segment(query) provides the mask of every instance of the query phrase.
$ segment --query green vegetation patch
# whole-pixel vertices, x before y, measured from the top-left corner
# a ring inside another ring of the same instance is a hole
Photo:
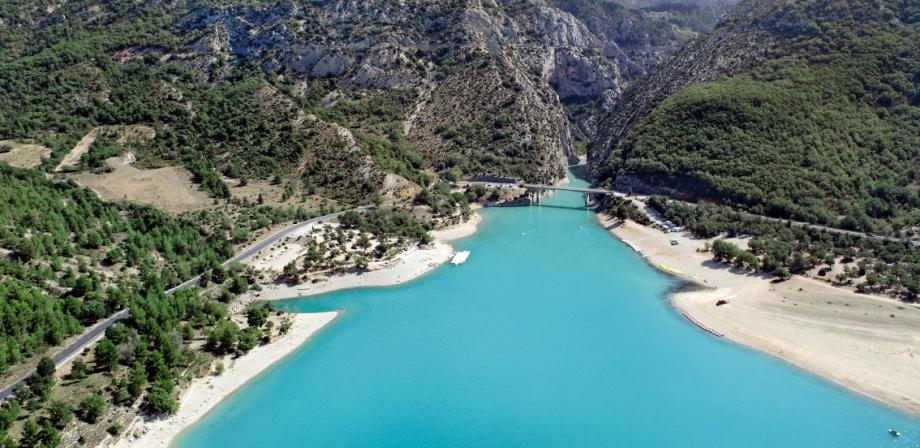
[[[82,169],[90,170],[94,172],[107,171],[112,170],[105,161],[109,158],[121,155],[125,150],[124,146],[118,143],[115,134],[104,134],[98,136],[93,142],[87,152],[81,156],[80,161]]]
[[[431,236],[427,233],[430,229],[429,224],[414,217],[404,212],[380,209],[368,212],[348,212],[340,217],[339,221],[344,229],[358,229],[382,238],[388,238],[392,237],[405,238],[426,243],[431,242]]]
[[[855,48],[826,55],[784,57],[768,63],[748,74],[688,87],[667,99],[635,128],[623,143],[624,157],[611,163],[615,172],[677,187],[693,195],[742,206],[759,213],[862,230],[890,233],[920,224],[920,195],[916,186],[920,180],[920,137],[916,125],[920,120],[920,56],[916,51],[916,24],[912,33],[882,28],[852,41]]]
[[[316,115],[327,121],[336,123],[352,130],[357,144],[365,153],[369,154],[380,168],[397,174],[423,187],[432,181],[431,176],[423,172],[424,158],[406,138],[404,131],[404,121],[409,109],[414,103],[416,94],[408,90],[393,89],[380,92],[343,92],[346,97],[336,99],[334,104],[329,107],[318,106],[313,109]]]
[[[655,196],[650,199],[649,205],[660,213],[663,217],[703,238],[727,237],[749,237],[749,251],[745,251],[728,242],[718,241],[712,247],[714,258],[741,268],[764,271],[782,280],[793,274],[804,274],[817,268],[817,275],[840,285],[854,286],[861,292],[886,294],[915,302],[920,292],[920,250],[908,242],[899,242],[845,235],[769,221],[727,207],[710,204],[692,205]],[[832,278],[829,273],[838,264],[845,265],[839,274]]]
[[[10,364],[20,362],[50,345],[60,343],[67,336],[127,305],[129,293],[153,285],[172,286],[231,256],[231,249],[227,241],[211,238],[192,222],[173,218],[152,208],[104,203],[95,194],[70,182],[53,182],[36,172],[12,168],[0,162],[0,248],[7,252],[0,260],[0,313],[7,324],[0,329],[0,374]]]

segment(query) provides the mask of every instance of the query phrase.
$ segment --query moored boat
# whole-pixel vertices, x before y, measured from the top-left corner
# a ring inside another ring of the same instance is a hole
[[[463,251],[456,253],[452,258],[450,262],[450,263],[454,265],[458,265],[462,264],[466,261],[470,254],[470,251]]]

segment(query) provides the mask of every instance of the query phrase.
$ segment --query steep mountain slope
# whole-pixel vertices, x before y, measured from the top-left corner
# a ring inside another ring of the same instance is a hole
[[[445,2],[373,0],[294,1],[175,1],[139,3],[85,0],[61,3],[4,2],[0,30],[6,37],[0,47],[0,137],[41,142],[55,151],[44,167],[53,166],[76,141],[96,125],[145,124],[156,128],[156,138],[134,149],[142,166],[181,164],[190,169],[205,190],[220,198],[229,194],[218,173],[238,178],[273,178],[291,191],[302,190],[350,202],[366,200],[379,190],[387,174],[395,174],[419,184],[428,184],[433,172],[491,172],[544,181],[555,179],[576,154],[566,103],[617,97],[625,86],[703,26],[695,5],[651,11],[632,10],[609,2],[598,2],[604,11],[615,11],[619,31],[606,26],[587,0],[454,0]],[[576,135],[584,134],[581,123],[596,118],[592,108],[583,108]],[[649,41],[655,27],[667,27],[667,32]],[[619,48],[618,39],[630,41],[629,51]]]
[[[549,0],[551,5],[576,17],[595,35],[606,41],[615,42],[625,55],[626,77],[628,81],[640,79],[656,66],[670,59],[673,53],[691,39],[711,30],[721,15],[735,4],[735,0],[674,1],[660,4],[639,4],[629,7],[623,5],[628,3],[608,0]],[[598,122],[606,110],[611,107],[620,92],[607,90],[593,96],[583,97],[570,96],[562,98],[572,125],[573,136],[578,154],[584,154],[586,144],[597,131]]]
[[[656,1],[570,0],[550,0],[552,5],[577,17],[595,34],[617,43],[636,66],[631,68],[643,71],[650,69],[663,62],[668,60],[675,50],[691,39],[712,29],[722,14],[736,4],[739,0],[678,0]]]
[[[813,1],[789,2],[763,0],[742,2],[715,31],[688,44],[681,54],[629,89],[606,118],[590,151],[591,174],[598,180],[645,190],[667,190],[674,194],[742,206],[761,213],[886,233],[920,224],[918,186],[920,175],[920,51],[920,6],[916,1],[860,2]]]
[[[230,70],[249,63],[293,83],[328,78],[334,90],[361,90],[372,96],[378,89],[403,89],[415,93],[417,101],[411,109],[398,111],[392,122],[404,118],[407,142],[421,154],[427,163],[441,169],[457,166],[467,171],[488,170],[546,181],[559,176],[564,161],[573,156],[571,141],[558,97],[596,95],[605,90],[619,90],[623,75],[619,65],[623,56],[614,45],[598,40],[576,18],[536,1],[477,2],[473,1],[439,3],[423,2],[396,3],[388,1],[352,2],[305,3],[280,2],[268,8],[246,5],[199,7],[177,23],[185,35],[199,36],[182,57],[185,64],[218,79]],[[499,133],[492,131],[494,117],[507,117],[510,124]],[[459,140],[457,133],[444,130],[462,129]],[[605,54],[594,53],[607,46]]]

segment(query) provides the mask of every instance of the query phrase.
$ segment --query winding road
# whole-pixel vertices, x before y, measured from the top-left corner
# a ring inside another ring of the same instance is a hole
[[[226,261],[222,263],[222,267],[228,267],[233,264],[241,262],[257,254],[264,249],[271,246],[276,242],[293,234],[305,227],[321,222],[337,218],[349,212],[366,211],[374,209],[378,206],[372,205],[367,205],[329,214],[298,223],[285,228],[269,236],[247,248]],[[200,280],[201,276],[199,275],[185,282],[166,291],[169,295],[179,290],[187,288],[197,284]]]
[[[668,227],[666,220],[646,203],[648,196],[638,195],[630,195],[620,191],[596,188],[578,188],[540,184],[528,184],[520,182],[480,181],[466,181],[456,183],[461,186],[476,185],[481,185],[493,187],[507,187],[511,186],[541,191],[546,190],[559,190],[593,194],[616,196],[630,201],[646,214],[654,223],[663,227]],[[744,215],[748,217],[819,231],[868,239],[891,242],[908,243],[916,247],[920,247],[920,240],[878,235],[805,222],[777,218],[740,211]],[[677,201],[694,207],[698,204],[689,202]],[[672,198],[668,201],[676,201]]]
[[[264,249],[308,226],[337,218],[349,212],[356,211],[366,211],[376,209],[376,205],[367,205],[329,214],[294,224],[276,232],[243,250],[222,264],[223,268],[241,262],[257,254]],[[128,309],[123,309],[104,320],[88,328],[77,338],[52,356],[55,365],[59,366],[84,350],[101,337],[110,326],[129,317],[130,313]],[[0,402],[4,401],[12,395],[14,389],[20,384],[24,384],[29,375],[26,375],[0,390]],[[177,291],[197,285],[201,277],[199,275],[166,291],[167,294],[172,294]]]
[[[291,225],[265,238],[240,252],[221,265],[225,267],[241,262],[257,254],[264,249],[308,226],[336,218],[352,211],[365,211],[375,209],[376,205],[367,205],[326,215]],[[78,338],[56,353],[51,357],[57,366],[62,364],[100,338],[109,327],[115,323],[127,318],[130,314],[128,309],[124,309],[104,320],[85,330]],[[515,183],[473,181],[475,182],[462,182],[463,185],[515,186],[544,189],[558,189],[600,194],[610,194],[631,200],[655,222],[661,224],[663,219],[636,196],[630,196],[618,191],[595,189],[578,189],[545,185],[522,185]],[[746,215],[764,220],[804,227],[815,230],[877,240],[900,242],[908,242],[915,246],[920,246],[920,241],[864,233],[802,222],[786,220],[743,212]],[[27,375],[0,390],[0,401],[4,401],[12,395],[13,390],[16,386],[25,382]],[[166,291],[168,294],[197,285],[201,277],[200,275]]]
[[[880,235],[838,228],[805,222],[771,217],[752,213],[743,210],[738,212],[745,217],[787,225],[795,227],[805,228],[818,231],[850,236],[858,238],[900,243],[908,243],[915,247],[920,247],[920,240],[914,239],[901,238],[890,236]],[[658,214],[652,208],[643,202],[637,200],[634,201],[637,205],[644,204],[644,208],[640,206],[655,222],[660,224],[660,216],[653,218],[652,213]],[[694,207],[698,205],[694,203],[679,201],[682,203]]]

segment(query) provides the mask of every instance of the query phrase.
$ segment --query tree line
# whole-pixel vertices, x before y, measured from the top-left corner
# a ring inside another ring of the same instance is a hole
[[[710,204],[692,205],[658,196],[649,199],[649,205],[665,218],[702,238],[729,237],[750,237],[746,251],[729,242],[718,240],[710,247],[715,259],[747,269],[764,271],[782,279],[818,268],[819,276],[825,276],[837,262],[847,266],[839,278],[828,279],[837,283],[855,285],[860,291],[889,294],[913,302],[920,296],[920,252],[911,243],[881,240],[828,232],[760,219],[725,206]]]
[[[95,194],[72,183],[50,181],[40,173],[0,165],[0,248],[6,253],[0,260],[0,320],[6,323],[0,329],[0,372],[51,345],[59,343],[67,336],[127,305],[126,293],[161,281],[167,287],[173,286],[226,259],[233,253],[227,240],[213,238],[190,221],[172,218],[160,211],[147,207],[106,203],[97,198]]]

